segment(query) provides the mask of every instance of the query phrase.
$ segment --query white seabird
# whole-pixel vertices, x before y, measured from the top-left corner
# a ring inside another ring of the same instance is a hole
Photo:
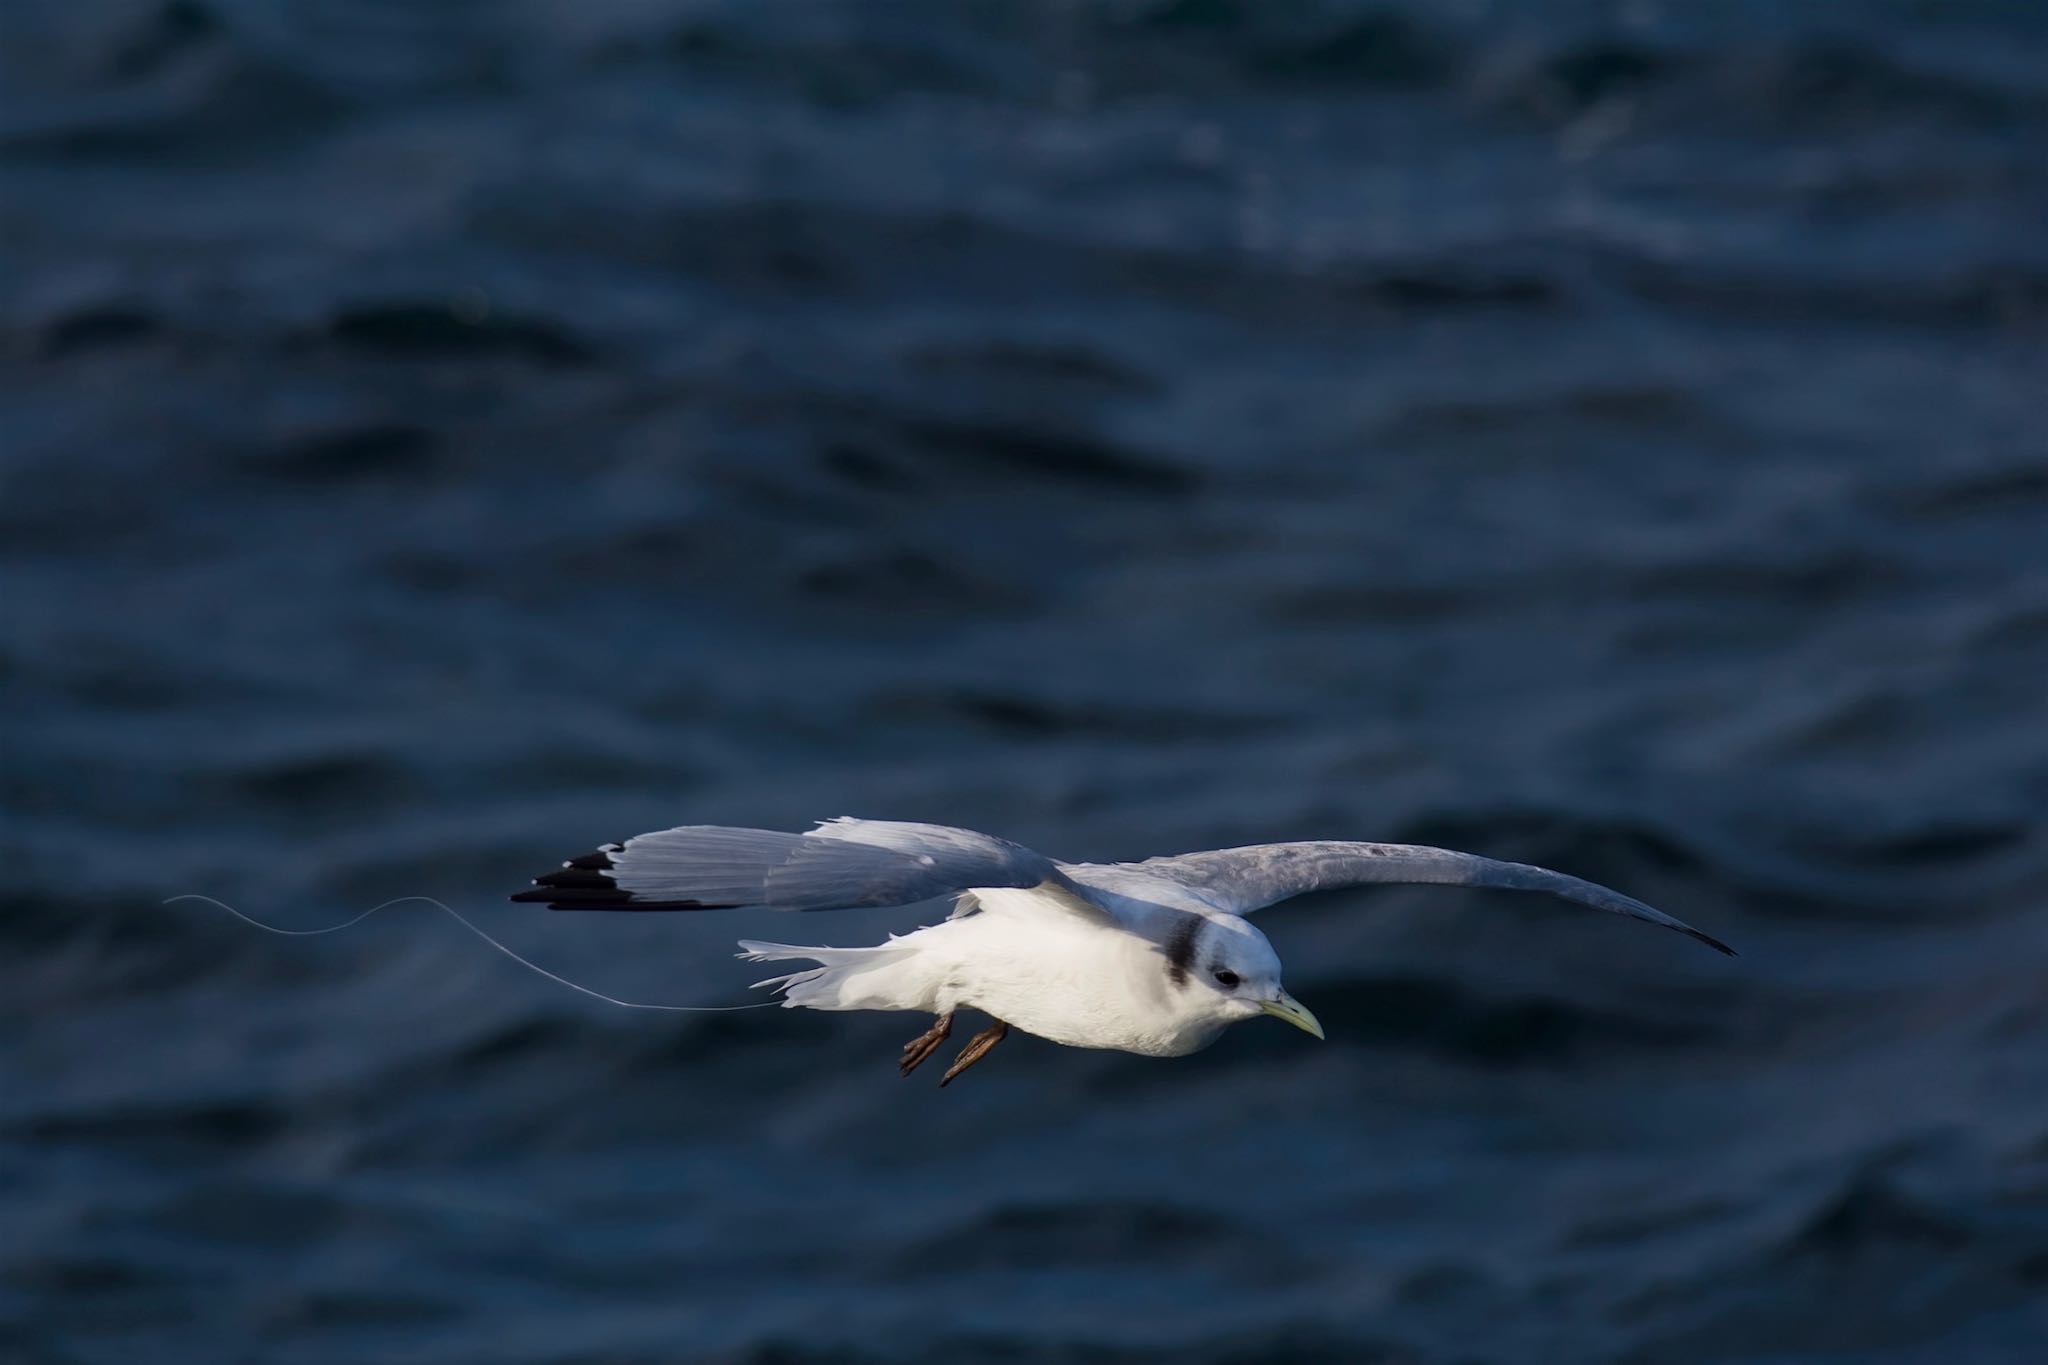
[[[1064,864],[997,837],[939,825],[839,818],[800,834],[723,826],[687,826],[643,834],[564,864],[512,898],[561,910],[682,911],[750,907],[805,911],[898,906],[951,897],[949,918],[871,947],[835,948],[741,941],[745,961],[807,960],[820,965],[757,984],[782,991],[785,1006],[825,1010],[901,1010],[934,1014],[935,1025],[905,1047],[899,1066],[907,1076],[948,1038],[955,1011],[974,1008],[997,1021],[963,1048],[940,1083],[948,1083],[1016,1027],[1057,1043],[1159,1056],[1182,1056],[1207,1046],[1232,1022],[1270,1014],[1323,1038],[1316,1016],[1281,987],[1281,964],[1265,936],[1245,916],[1306,892],[1379,883],[1426,883],[1536,891],[1677,930],[1731,956],[1727,945],[1633,898],[1597,884],[1539,867],[1425,846],[1335,841],[1266,844],[1109,864]]]

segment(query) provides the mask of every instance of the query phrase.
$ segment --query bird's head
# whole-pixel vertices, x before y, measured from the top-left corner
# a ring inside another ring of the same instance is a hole
[[[1325,1033],[1313,1014],[1281,986],[1281,963],[1266,937],[1241,916],[1221,916],[1214,919],[1193,916],[1191,925],[1168,942],[1166,950],[1173,973],[1187,991],[1200,993],[1198,998],[1213,1014],[1231,1022],[1270,1014],[1322,1039]]]

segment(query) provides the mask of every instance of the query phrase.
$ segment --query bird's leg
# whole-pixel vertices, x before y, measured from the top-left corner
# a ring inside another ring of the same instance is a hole
[[[904,1046],[899,1064],[901,1073],[906,1077],[931,1055],[949,1037],[953,1016],[950,1011],[938,1016],[931,1028]]]
[[[997,1019],[990,1027],[971,1039],[942,1077],[941,1088],[948,1084],[961,1073],[980,1059],[1008,1034],[1009,1024]]]

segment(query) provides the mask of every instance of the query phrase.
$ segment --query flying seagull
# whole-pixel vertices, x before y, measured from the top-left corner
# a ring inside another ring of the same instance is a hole
[[[782,992],[785,1008],[919,1011],[937,1016],[932,1027],[904,1047],[899,1066],[906,1077],[946,1042],[957,1010],[977,1009],[996,1021],[964,1047],[941,1079],[944,1086],[981,1058],[1014,1027],[1061,1044],[1162,1056],[1186,1055],[1210,1045],[1229,1023],[1270,1014],[1322,1039],[1324,1030],[1311,1012],[1281,987],[1281,963],[1249,914],[1307,892],[1379,883],[1427,883],[1546,892],[1577,903],[1674,929],[1732,957],[1727,945],[1629,896],[1553,870],[1426,846],[1332,840],[1266,844],[1107,864],[1063,863],[998,837],[942,825],[838,818],[801,833],[698,824],[643,834],[571,860],[510,899],[563,910],[686,911],[749,907],[804,911],[901,906],[951,897],[947,919],[871,947],[838,948],[741,941],[744,961],[806,960],[819,965],[756,984]]]

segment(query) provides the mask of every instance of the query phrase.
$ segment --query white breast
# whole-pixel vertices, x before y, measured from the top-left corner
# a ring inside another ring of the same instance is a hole
[[[1201,1009],[1203,997],[1169,982],[1166,961],[1157,944],[1130,931],[1086,918],[1030,889],[978,889],[979,912],[908,936],[944,975],[935,993],[940,1010],[963,1007],[981,1010],[1022,1030],[1070,1046],[1124,1050],[1149,1055],[1182,1055],[1208,1045],[1224,1025]]]

